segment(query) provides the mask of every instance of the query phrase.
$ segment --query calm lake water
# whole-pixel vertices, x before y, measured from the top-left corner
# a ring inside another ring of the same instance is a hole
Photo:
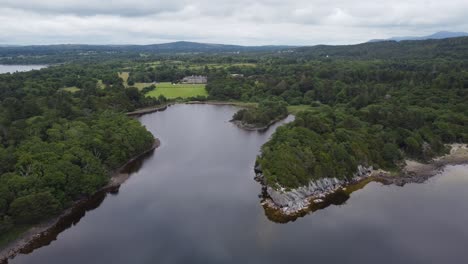
[[[41,69],[49,66],[47,65],[0,65],[0,74],[7,73],[23,72],[28,71]]]
[[[254,181],[253,165],[260,147],[270,136],[275,126],[265,133],[247,132],[239,129],[228,121],[237,109],[229,106],[197,105],[174,105],[165,111],[143,116],[140,121],[161,140],[162,144],[121,187],[118,194],[103,196],[74,222],[71,227],[60,233],[50,245],[41,247],[28,254],[19,255],[11,263],[77,264],[90,263],[284,263],[468,263],[468,166],[448,166],[441,175],[435,177],[425,184],[411,184],[404,187],[389,186],[373,183],[354,193],[345,204],[326,208],[287,224],[279,224],[269,221],[259,203],[260,185]]]

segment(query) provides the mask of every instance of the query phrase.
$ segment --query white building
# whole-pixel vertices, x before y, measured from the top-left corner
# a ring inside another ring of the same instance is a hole
[[[205,76],[199,76],[191,75],[193,76],[188,76],[183,78],[181,82],[183,83],[190,84],[206,84],[207,82],[207,77]]]

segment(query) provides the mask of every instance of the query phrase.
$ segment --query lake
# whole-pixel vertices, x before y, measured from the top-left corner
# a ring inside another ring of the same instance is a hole
[[[37,70],[48,67],[48,65],[0,65],[0,74],[7,73],[24,72],[26,71]]]
[[[468,191],[468,165],[447,166],[444,171],[424,184],[411,184],[401,187],[371,183],[355,193],[342,205],[334,205],[286,224],[270,222],[259,202],[260,186],[254,179],[253,165],[261,145],[265,143],[277,126],[272,127],[264,133],[243,131],[228,121],[236,110],[233,106],[191,105],[178,104],[170,107],[165,111],[142,116],[140,120],[162,143],[161,147],[137,165],[128,181],[123,184],[118,193],[103,195],[79,214],[65,230],[43,242],[42,246],[29,253],[17,256],[11,263],[77,264],[88,263],[283,263],[468,263]]]

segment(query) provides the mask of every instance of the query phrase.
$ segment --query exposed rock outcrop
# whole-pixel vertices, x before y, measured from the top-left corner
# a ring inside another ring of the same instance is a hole
[[[272,200],[270,204],[276,207],[286,214],[291,214],[308,208],[311,202],[318,201],[333,193],[339,189],[358,181],[371,176],[373,171],[373,167],[367,167],[359,165],[355,174],[351,180],[343,179],[342,180],[335,178],[324,178],[312,181],[306,186],[302,186],[291,190],[287,190],[282,187],[274,188],[265,184],[263,177],[261,173],[261,168],[257,167],[255,169],[257,173],[256,180],[260,181],[263,185],[264,196]]]
[[[261,166],[256,163],[255,170],[255,180],[259,181],[262,185],[262,193],[263,199],[262,204],[267,212],[275,217],[275,221],[282,222],[294,221],[296,218],[304,215],[311,211],[327,207],[330,203],[333,196],[339,196],[344,193],[349,193],[348,189],[365,184],[371,181],[376,181],[386,185],[395,184],[393,185],[402,186],[409,183],[423,183],[441,171],[445,165],[466,164],[468,161],[468,148],[467,144],[455,144],[446,145],[451,148],[450,153],[434,159],[427,163],[422,163],[411,160],[406,160],[399,173],[392,173],[381,170],[375,170],[371,167],[358,166],[357,171],[350,180],[341,180],[334,178],[328,178],[312,181],[307,185],[291,190],[287,190],[278,185],[276,189],[267,185],[263,176]]]

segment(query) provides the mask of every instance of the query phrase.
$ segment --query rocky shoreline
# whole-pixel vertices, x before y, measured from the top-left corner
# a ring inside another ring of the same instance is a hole
[[[333,203],[331,197],[337,195],[346,194],[347,188],[352,189],[357,187],[361,188],[366,184],[372,181],[380,182],[386,185],[394,184],[400,186],[410,183],[422,183],[441,172],[444,166],[462,164],[468,163],[468,148],[466,144],[450,144],[451,150],[449,154],[437,158],[426,164],[410,160],[406,160],[406,164],[400,173],[396,175],[386,171],[380,170],[374,170],[372,167],[358,166],[357,171],[351,180],[342,180],[335,178],[326,178],[310,182],[307,186],[303,186],[292,190],[287,190],[279,186],[276,189],[266,185],[260,166],[255,168],[255,179],[262,184],[262,204],[266,211],[275,221],[282,222],[290,221],[318,209],[324,208]]]
[[[302,186],[291,190],[287,190],[282,187],[274,188],[266,184],[260,168],[256,167],[256,175],[255,179],[262,184],[262,189],[263,197],[265,198],[263,204],[273,209],[278,210],[281,214],[288,215],[293,215],[307,209],[313,204],[318,204],[323,202],[330,195],[347,186],[355,184],[376,174],[372,167],[367,167],[359,165],[356,173],[351,180],[332,178],[325,178],[313,181],[312,181],[306,186]]]
[[[23,250],[30,247],[38,240],[49,235],[49,232],[61,224],[61,221],[75,213],[75,209],[82,207],[84,205],[96,195],[100,193],[116,192],[120,186],[122,184],[129,178],[130,174],[127,169],[130,165],[146,155],[150,153],[160,146],[160,140],[156,138],[153,144],[150,148],[127,161],[124,165],[111,174],[108,184],[103,187],[95,193],[95,194],[77,201],[60,215],[52,219],[34,226],[27,231],[15,240],[11,242],[4,248],[0,250],[0,264],[4,264],[8,263],[8,260],[13,258]]]

